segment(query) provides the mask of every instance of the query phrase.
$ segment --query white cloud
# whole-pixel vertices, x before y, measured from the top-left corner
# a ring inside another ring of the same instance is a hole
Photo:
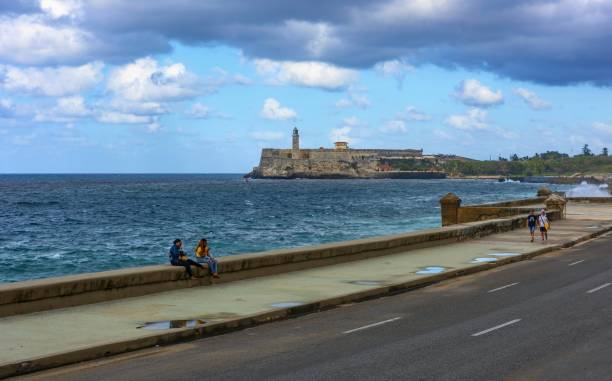
[[[357,127],[363,124],[361,120],[358,118],[354,116],[352,116],[343,119],[342,124],[343,126],[356,127]]]
[[[168,108],[164,105],[158,102],[153,102],[147,101],[139,102],[127,101],[123,99],[113,99],[105,106],[100,106],[114,111],[128,114],[143,115],[161,115],[169,113]]]
[[[407,106],[404,111],[396,114],[395,118],[389,120],[382,126],[378,129],[380,132],[392,134],[397,133],[404,133],[408,132],[407,121],[411,121],[420,122],[429,120],[431,117],[425,113],[416,109],[412,106]]]
[[[261,111],[261,116],[267,119],[276,120],[283,120],[294,119],[297,117],[297,113],[293,110],[289,108],[281,106],[281,105],[276,99],[272,98],[267,98],[265,101]]]
[[[475,79],[468,79],[461,82],[457,88],[455,93],[455,97],[466,105],[480,107],[489,107],[503,103],[504,98],[501,90],[493,91],[492,90]]]
[[[204,82],[211,92],[215,91],[218,87],[226,85],[252,85],[253,81],[249,78],[243,75],[239,74],[233,74],[224,69],[216,67],[212,69],[213,74],[207,77]]]
[[[81,117],[89,115],[91,111],[86,106],[84,98],[80,96],[75,96],[71,97],[67,97],[58,99],[57,104],[57,109],[61,114],[69,116],[74,116]]]
[[[592,126],[594,129],[605,133],[612,134],[612,124],[604,123],[600,122],[596,122],[592,124]]]
[[[131,63],[113,70],[110,75],[107,86],[110,91],[120,98],[132,101],[169,101],[187,99],[197,96],[199,92],[200,81],[196,75],[188,72],[182,63],[177,63],[166,66],[159,66],[156,60],[149,57],[139,59]]]
[[[80,17],[82,14],[82,2],[79,0],[40,0],[40,9],[54,19],[59,19],[65,17],[73,19]]]
[[[533,109],[538,110],[545,109],[550,107],[550,103],[540,98],[533,92],[527,89],[523,88],[514,88],[514,93],[518,96]]]
[[[217,111],[202,103],[196,102],[191,107],[191,108],[185,111],[186,115],[196,119],[222,118],[228,118],[229,116],[223,113]]]
[[[331,130],[330,134],[330,138],[332,142],[342,141],[351,143],[353,140],[349,135],[351,132],[352,128],[349,126],[342,126],[344,127],[335,128]]]
[[[501,137],[505,139],[516,139],[519,137],[518,134],[510,130],[498,127],[497,127],[493,130],[496,135]]]
[[[381,132],[386,133],[406,133],[408,130],[405,121],[399,119],[395,119],[393,120],[387,121],[380,129]]]
[[[186,112],[186,114],[194,118],[201,119],[206,119],[211,117],[211,109],[207,106],[201,103],[194,103],[190,109]]]
[[[11,100],[7,98],[0,98],[0,107],[7,108],[11,108],[13,104],[12,100]]]
[[[460,115],[452,115],[448,117],[445,121],[447,124],[457,129],[466,131],[477,130],[484,130],[489,127],[486,121],[487,112],[484,110],[476,108],[471,108],[466,114]]]
[[[342,68],[325,63],[316,61],[274,61],[267,59],[258,59],[254,61],[257,72],[261,75],[266,78],[269,83],[279,85],[286,85],[288,84],[307,87],[312,87],[330,90],[338,90],[346,88],[357,79],[357,71]]]
[[[354,137],[354,134],[362,135],[367,132],[365,123],[355,116],[351,116],[343,119],[339,127],[337,128],[333,128],[330,132],[330,140],[333,142],[340,141],[344,141],[353,144],[359,142],[358,138]]]
[[[388,23],[394,23],[398,22],[402,23],[420,18],[429,19],[433,17],[445,20],[445,16],[456,7],[454,1],[442,0],[422,0],[406,1],[397,0],[384,3],[374,12],[369,16],[378,22],[382,21]]]
[[[155,122],[151,122],[147,127],[147,131],[150,133],[154,133],[161,129],[162,127],[159,123]]]
[[[105,111],[100,114],[97,119],[100,123],[117,124],[149,124],[153,123],[152,117],[143,115],[139,115],[123,113],[111,111]]]
[[[93,87],[101,81],[103,77],[102,73],[103,65],[100,61],[79,66],[73,67],[65,66],[41,68],[21,68],[5,65],[0,67],[0,84],[4,90],[11,92],[36,95],[55,96],[61,96],[75,94]]]
[[[354,107],[362,109],[366,109],[370,107],[371,103],[367,96],[353,92],[349,92],[346,98],[342,98],[336,102],[336,108],[349,108]]]
[[[341,45],[341,40],[335,36],[333,25],[323,22],[311,22],[299,20],[289,20],[285,22],[283,33],[288,36],[294,41],[304,47],[309,54],[314,57],[319,57],[324,55],[331,50]]]
[[[80,59],[90,51],[90,47],[94,45],[95,39],[91,34],[69,25],[48,25],[43,17],[36,15],[23,15],[16,17],[0,16],[0,61],[29,65],[50,62],[57,62]],[[58,8],[56,14],[62,13]]]
[[[438,138],[446,140],[450,140],[454,138],[447,132],[439,129],[435,129],[433,132],[434,136],[435,136]]]
[[[0,118],[8,118],[13,116],[14,112],[14,107],[13,103],[10,99],[4,98],[0,98]]]
[[[279,132],[271,131],[255,131],[249,134],[249,136],[253,139],[259,141],[276,141],[281,140],[285,137],[283,133]]]
[[[417,110],[415,107],[411,106],[407,106],[404,113],[405,117],[407,120],[416,121],[426,121],[431,119],[431,116],[422,111]]]
[[[79,96],[74,96],[70,97],[65,97],[57,99],[56,106],[49,108],[45,108],[40,110],[36,110],[35,114],[34,121],[39,122],[66,123],[72,123],[77,119],[89,117],[92,113],[91,109],[87,106],[83,97]]]
[[[413,66],[403,61],[399,60],[390,60],[377,63],[374,67],[374,69],[383,75],[387,77],[391,77],[395,79],[399,88],[402,88],[404,79],[406,75],[414,70]]]

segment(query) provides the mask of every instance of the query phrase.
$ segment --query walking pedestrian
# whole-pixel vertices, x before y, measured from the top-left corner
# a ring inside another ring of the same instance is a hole
[[[547,217],[545,209],[542,209],[540,214],[538,217],[538,224],[540,231],[541,235],[541,239],[543,243],[548,239],[547,233],[550,228],[550,223]]]
[[[534,242],[536,226],[538,216],[534,213],[536,212],[533,208],[527,218],[527,223],[531,237],[531,242]]]

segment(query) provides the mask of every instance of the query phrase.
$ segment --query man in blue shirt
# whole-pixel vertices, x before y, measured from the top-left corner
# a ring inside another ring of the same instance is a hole
[[[535,210],[532,209],[529,214],[527,218],[527,224],[530,232],[531,238],[531,242],[534,242],[534,234],[536,227],[537,217],[535,214]]]
[[[204,267],[200,264],[188,258],[182,249],[182,241],[179,239],[175,239],[172,246],[169,251],[169,257],[171,265],[176,266],[183,266],[188,276],[188,278],[192,278],[193,274],[191,268],[192,265],[203,269]]]

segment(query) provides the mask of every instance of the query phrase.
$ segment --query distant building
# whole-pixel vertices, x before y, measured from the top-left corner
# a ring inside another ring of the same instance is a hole
[[[254,168],[250,176],[264,178],[293,178],[297,177],[310,178],[364,178],[385,176],[390,177],[415,178],[410,176],[421,178],[427,178],[445,176],[441,173],[431,173],[427,171],[398,171],[395,166],[401,162],[429,160],[423,158],[423,149],[358,149],[350,148],[347,141],[339,141],[334,143],[334,148],[300,149],[299,132],[296,126],[292,134],[292,149],[276,149],[266,148],[262,150],[259,166]]]
[[[337,150],[347,150],[349,149],[348,144],[348,142],[340,141],[334,143],[336,151]]]

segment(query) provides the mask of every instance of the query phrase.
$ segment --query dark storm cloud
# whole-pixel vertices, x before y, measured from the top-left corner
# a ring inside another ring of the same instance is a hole
[[[226,44],[242,49],[249,57],[282,60],[319,60],[346,67],[367,68],[381,61],[402,58],[415,65],[432,64],[448,68],[460,67],[487,71],[516,79],[560,85],[582,82],[608,86],[612,84],[612,2],[603,0],[522,0],[512,1],[490,0],[334,1],[315,1],[301,2],[281,0],[243,1],[232,0],[218,1],[184,0],[162,1],[92,0],[86,3],[80,27],[105,41],[99,59],[127,60],[148,53],[168,52],[170,40],[188,44]]]

